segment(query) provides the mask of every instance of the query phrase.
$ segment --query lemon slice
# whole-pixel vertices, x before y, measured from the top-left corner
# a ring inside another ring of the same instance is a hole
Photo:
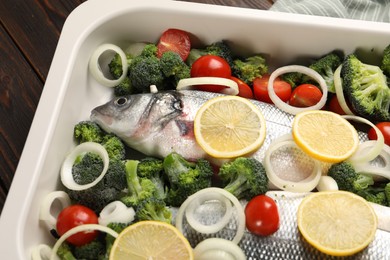
[[[297,145],[310,156],[316,159],[326,162],[334,163],[342,161],[348,158],[357,150],[359,143],[358,134],[356,130],[348,121],[338,114],[332,112],[320,110],[312,110],[299,113],[295,117],[292,126],[292,134]]]
[[[196,115],[194,121],[194,132],[196,140],[206,153],[216,158],[232,158],[248,154],[258,149],[263,143],[266,135],[265,120],[260,110],[252,103],[247,99],[236,96],[221,96],[209,100],[201,106]]]
[[[360,197],[352,193],[344,191],[325,191],[313,193],[303,199],[298,209],[297,221],[299,230],[307,242],[325,254],[336,256],[346,256],[354,254],[364,249],[373,241],[377,227],[377,218],[374,211],[367,201]]]
[[[189,260],[194,259],[193,251],[187,239],[173,226],[167,223],[156,221],[141,221],[131,225],[122,231],[116,239],[111,250],[109,260],[116,260],[139,259],[178,259]]]

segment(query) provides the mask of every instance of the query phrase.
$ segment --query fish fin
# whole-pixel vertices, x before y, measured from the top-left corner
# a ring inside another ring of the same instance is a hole
[[[180,133],[181,136],[189,138],[195,138],[193,129],[194,127],[194,123],[193,121],[181,120],[175,120],[177,126],[178,126]]]

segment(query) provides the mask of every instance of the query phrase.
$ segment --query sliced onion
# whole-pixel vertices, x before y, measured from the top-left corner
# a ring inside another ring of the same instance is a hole
[[[378,222],[378,228],[385,231],[390,232],[390,207],[385,206],[370,202],[368,203],[371,205],[375,212],[377,216]]]
[[[217,260],[245,260],[246,257],[242,249],[235,243],[229,240],[224,239],[220,238],[209,238],[204,240],[197,245],[194,250],[194,255],[195,259],[200,260],[206,260],[210,259]]]
[[[73,151],[68,155],[63,163],[61,170],[61,180],[64,186],[71,190],[84,190],[92,187],[96,185],[105,175],[108,169],[109,163],[109,157],[107,152],[105,148],[101,145],[97,143],[93,142],[85,142],[75,147]],[[103,169],[101,173],[93,182],[86,184],[82,185],[78,184],[74,181],[72,173],[72,169],[74,162],[78,156],[83,154],[89,152],[99,155],[103,162]]]
[[[158,93],[158,90],[156,85],[150,85],[150,93]]]
[[[339,190],[337,182],[331,177],[329,176],[321,176],[319,182],[316,187],[317,190],[320,191],[326,191]]]
[[[99,215],[98,221],[100,225],[106,226],[110,223],[129,223],[133,221],[135,216],[135,212],[133,208],[132,207],[128,208],[123,202],[119,201],[113,201],[105,206]]]
[[[348,115],[354,115],[354,114],[349,108],[345,99],[344,95],[340,73],[341,71],[342,65],[341,65],[335,70],[334,75],[334,81],[336,96],[339,103],[343,111]]]
[[[199,198],[197,197],[202,196],[205,194],[216,193],[220,193],[231,201],[235,207],[238,219],[237,231],[235,236],[231,241],[237,245],[242,238],[244,234],[245,230],[245,217],[244,210],[241,204],[237,198],[232,194],[225,190],[221,188],[213,187],[209,187],[211,188],[206,188],[201,190],[190,196],[183,202],[179,209],[177,213],[176,220],[176,228],[183,234],[183,222],[184,214],[188,206],[193,200]]]
[[[44,260],[49,259],[51,254],[52,250],[49,246],[44,244],[41,244],[33,248],[32,252],[31,257],[32,260]],[[53,259],[59,259],[59,257],[57,256]]]
[[[119,47],[113,44],[103,44],[97,48],[92,55],[89,62],[89,68],[90,72],[97,81],[104,86],[110,87],[114,87],[120,84],[124,80],[127,75],[128,69],[128,64],[126,55],[123,50]],[[112,51],[116,53],[120,56],[122,64],[122,75],[117,79],[110,79],[105,76],[100,66],[99,59],[104,53],[109,51]]]
[[[61,210],[71,205],[71,201],[67,193],[63,191],[54,191],[45,196],[44,200],[41,204],[39,215],[39,219],[44,222],[47,226],[49,230],[54,229],[56,228],[57,218],[57,217],[52,215],[52,210],[53,202],[57,200],[60,202],[61,206]]]
[[[193,86],[209,84],[210,85],[219,85],[227,87],[223,89],[219,93],[230,95],[237,95],[239,92],[238,86],[236,82],[230,79],[218,77],[195,77],[191,78],[181,79],[178,83],[176,89],[179,90],[192,90],[197,88]]]
[[[233,212],[232,207],[230,200],[223,195],[219,193],[211,193],[207,194],[203,194],[202,196],[198,196],[197,198],[192,200],[187,207],[186,212],[185,210],[186,219],[190,226],[199,232],[203,234],[210,234],[218,232],[226,226],[231,218]],[[215,223],[211,225],[205,225],[201,223],[194,217],[195,213],[197,207],[208,201],[213,201],[211,200],[216,200],[225,206],[225,213],[221,219]]]
[[[287,180],[280,178],[274,170],[272,166],[271,157],[274,152],[281,148],[289,147],[299,149],[295,142],[291,140],[283,140],[283,135],[281,140],[276,139],[272,142],[266,152],[264,160],[264,166],[266,170],[266,173],[270,181],[274,185],[280,189],[292,192],[308,192],[313,190],[317,185],[320,179],[322,171],[320,162],[316,160],[312,159],[308,157],[314,164],[313,170],[310,175],[305,179],[298,182]]]
[[[270,98],[277,107],[282,110],[288,113],[295,115],[302,111],[313,110],[317,110],[321,109],[325,105],[327,98],[328,92],[328,88],[325,81],[321,75],[312,69],[304,66],[296,65],[290,65],[288,66],[280,67],[271,73],[268,83],[268,91]],[[304,74],[312,78],[318,82],[321,88],[322,92],[322,96],[319,102],[313,106],[307,107],[295,107],[290,105],[282,100],[277,96],[273,87],[273,84],[276,78],[283,74],[292,72],[296,72]]]
[[[104,232],[116,238],[118,237],[118,233],[108,227],[96,224],[83,224],[85,225],[80,225],[73,228],[64,233],[57,241],[54,246],[51,252],[50,260],[52,260],[56,259],[58,249],[63,242],[68,238],[73,235],[80,232],[97,230],[103,232]]]
[[[366,119],[358,116],[350,115],[343,115],[342,117],[348,120],[351,120],[367,124],[373,128],[374,128],[378,138],[377,139],[374,146],[367,152],[364,152],[358,147],[357,151],[349,158],[347,160],[353,164],[358,163],[365,163],[373,160],[379,155],[381,151],[384,146],[384,137],[382,133],[373,123]],[[362,145],[361,143],[360,146]]]
[[[379,157],[383,159],[384,164],[383,168],[382,166],[375,166],[370,163],[371,162],[357,163],[352,163],[352,166],[353,164],[355,170],[360,173],[361,172],[367,174],[373,175],[373,177],[382,177],[387,179],[390,180],[390,147],[384,144],[383,148],[378,156]],[[371,147],[373,147],[377,145],[377,141],[373,140],[370,140],[360,144],[358,152],[359,151],[363,151],[366,149],[374,149]]]

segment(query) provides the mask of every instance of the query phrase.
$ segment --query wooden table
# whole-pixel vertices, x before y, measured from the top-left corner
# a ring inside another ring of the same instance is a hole
[[[31,125],[56,47],[63,24],[70,12],[86,0],[0,0],[0,7],[0,123],[0,215],[4,204]],[[183,1],[259,9],[270,9],[273,0],[185,0]]]

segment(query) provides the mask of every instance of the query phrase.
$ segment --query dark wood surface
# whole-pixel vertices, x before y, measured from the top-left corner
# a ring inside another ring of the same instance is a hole
[[[70,12],[86,0],[0,0],[0,7],[0,138],[0,215],[2,210],[30,128],[48,72],[63,24]],[[259,9],[269,9],[273,0],[185,0],[183,1]]]

